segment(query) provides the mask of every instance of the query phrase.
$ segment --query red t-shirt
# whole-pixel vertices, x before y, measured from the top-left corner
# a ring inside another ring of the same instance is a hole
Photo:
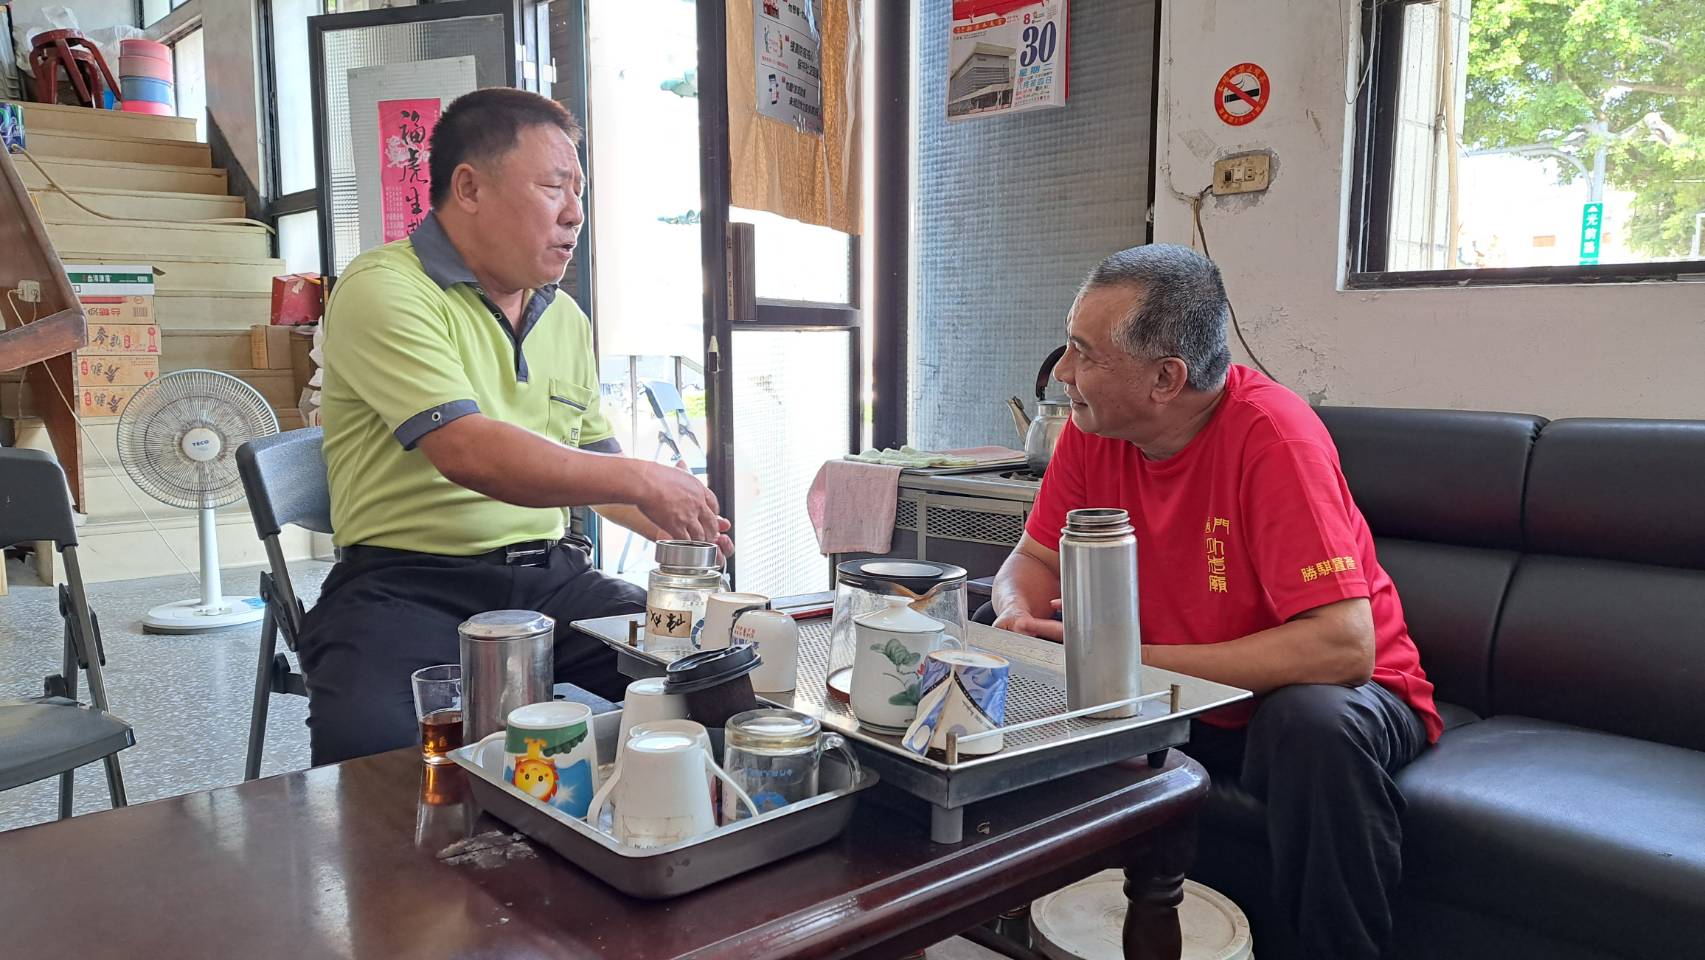
[[[1137,540],[1139,604],[1144,643],[1203,644],[1228,641],[1277,626],[1310,609],[1350,598],[1369,598],[1376,633],[1373,679],[1412,706],[1434,742],[1443,729],[1393,582],[1377,562],[1372,535],[1347,486],[1334,443],[1319,418],[1300,397],[1255,370],[1235,364],[1229,370],[1223,398],[1204,429],[1178,453],[1164,461],[1148,461],[1132,443],[1082,433],[1072,422],[1062,432],[1026,526],[1030,537],[1056,551],[1068,509],[1120,506],[1129,512]],[[1254,709],[1245,703],[1214,716],[1222,725],[1243,726]]]

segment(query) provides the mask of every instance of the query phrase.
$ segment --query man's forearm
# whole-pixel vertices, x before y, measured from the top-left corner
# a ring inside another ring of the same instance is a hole
[[[626,504],[597,504],[592,507],[602,518],[634,532],[644,539],[654,542],[668,538],[666,532],[652,522],[636,507]]]
[[[634,505],[645,486],[644,463],[629,458],[576,450],[509,423],[475,414],[447,424],[421,438],[420,447],[438,470],[455,483],[498,500],[526,507],[567,507],[613,504]]]
[[[1038,559],[1018,549],[1003,564],[995,579],[990,600],[997,615],[1019,614],[1030,617],[1047,618],[1051,616],[1052,601],[1059,596],[1059,581],[1057,572]]]
[[[1207,644],[1182,644],[1144,643],[1142,653],[1145,664],[1247,689],[1259,695],[1284,686],[1309,683],[1354,686],[1368,681],[1373,665],[1372,623],[1365,598],[1319,609],[1323,616],[1302,616],[1275,627],[1229,641]]]

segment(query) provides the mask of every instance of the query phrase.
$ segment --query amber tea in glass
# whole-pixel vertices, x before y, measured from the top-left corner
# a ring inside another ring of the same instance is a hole
[[[461,668],[459,664],[445,664],[414,671],[411,677],[424,761],[429,764],[450,763],[449,752],[463,745],[463,733],[461,691]]]

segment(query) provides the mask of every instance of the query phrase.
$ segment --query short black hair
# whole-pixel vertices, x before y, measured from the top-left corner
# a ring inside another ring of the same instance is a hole
[[[447,199],[454,170],[463,163],[499,157],[514,148],[523,129],[534,126],[555,126],[578,145],[582,129],[574,116],[558,102],[532,92],[508,87],[491,87],[477,90],[456,98],[441,115],[431,136],[429,170],[431,180],[430,203],[436,210]]]

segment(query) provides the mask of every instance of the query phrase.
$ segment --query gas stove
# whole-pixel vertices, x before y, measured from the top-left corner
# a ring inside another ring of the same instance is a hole
[[[899,483],[902,489],[1026,501],[1033,501],[1041,481],[1041,476],[1025,469],[1009,469],[967,473],[941,474],[934,475],[902,473]]]
[[[1040,477],[1026,470],[1009,468],[966,473],[935,474],[906,472],[900,476],[893,537],[889,556],[940,561],[964,567],[973,579],[993,575],[1023,535],[1025,522],[1040,484]],[[868,556],[864,554],[836,555],[836,561]]]

